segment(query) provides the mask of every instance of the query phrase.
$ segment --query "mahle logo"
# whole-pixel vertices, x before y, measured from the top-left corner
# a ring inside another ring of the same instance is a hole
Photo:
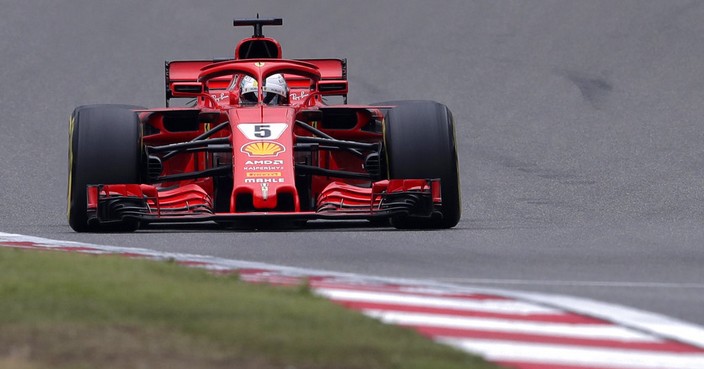
[[[283,183],[285,182],[284,178],[245,178],[243,183]]]

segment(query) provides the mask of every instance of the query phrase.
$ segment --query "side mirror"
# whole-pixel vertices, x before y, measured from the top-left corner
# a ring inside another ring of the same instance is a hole
[[[322,95],[346,95],[348,92],[348,82],[345,80],[331,80],[327,81],[318,81],[318,89]]]
[[[193,98],[201,96],[205,91],[204,84],[200,82],[173,82],[170,86],[171,93],[171,97],[180,98]]]

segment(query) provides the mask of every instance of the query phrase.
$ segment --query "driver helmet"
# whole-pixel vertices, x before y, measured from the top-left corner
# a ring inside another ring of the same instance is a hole
[[[265,84],[262,88],[264,95],[262,101],[268,105],[282,105],[287,102],[288,90],[287,83],[281,74],[273,74],[265,79]],[[240,102],[243,104],[257,104],[258,83],[257,80],[249,76],[245,76],[240,83]]]

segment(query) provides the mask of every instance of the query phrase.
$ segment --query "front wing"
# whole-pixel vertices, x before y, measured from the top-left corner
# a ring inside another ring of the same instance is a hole
[[[315,211],[295,211],[291,212],[269,211],[237,212],[215,212],[212,198],[203,188],[196,184],[191,184],[172,189],[162,189],[146,184],[126,184],[94,185],[88,186],[88,223],[106,224],[131,220],[137,220],[144,224],[150,223],[201,222],[209,221],[224,222],[250,219],[255,220],[267,219],[276,220],[355,219],[368,219],[389,218],[395,216],[432,217],[441,204],[440,179],[394,179],[375,182],[371,187],[359,187],[340,182],[331,182],[317,198]]]

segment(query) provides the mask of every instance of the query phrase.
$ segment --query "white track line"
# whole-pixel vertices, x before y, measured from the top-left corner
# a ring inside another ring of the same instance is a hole
[[[704,289],[704,284],[700,283],[676,283],[654,282],[611,281],[580,281],[576,280],[568,281],[544,280],[528,280],[506,279],[463,278],[440,278],[436,281],[442,282],[468,284],[473,285],[479,284],[500,285],[512,285],[543,286],[571,286],[594,287],[632,288],[681,288]]]
[[[513,314],[529,315],[534,314],[556,314],[563,313],[562,311],[530,303],[509,300],[505,301],[480,300],[474,301],[464,299],[417,296],[410,295],[379,292],[356,291],[324,288],[317,288],[316,293],[333,300],[363,302],[386,303],[398,304],[412,306],[432,307],[473,311]]]
[[[690,353],[669,353],[635,350],[622,350],[603,348],[580,347],[560,345],[474,339],[470,340],[447,338],[438,341],[482,356],[491,361],[508,361],[563,365],[590,366],[602,366],[608,368],[648,369],[704,369],[704,354]]]
[[[693,345],[704,349],[704,327],[681,321],[677,319],[658,314],[618,305],[577,297],[503,290],[503,296],[512,297],[526,301],[530,301],[555,306],[559,306],[569,311],[607,320],[625,326]]]
[[[545,335],[576,338],[606,340],[615,340],[633,342],[659,342],[660,340],[655,337],[622,327],[614,325],[570,324],[562,323],[528,322],[515,320],[488,318],[477,318],[461,317],[446,315],[398,312],[368,309],[363,311],[364,314],[390,324],[451,328],[484,330],[500,332]]]

